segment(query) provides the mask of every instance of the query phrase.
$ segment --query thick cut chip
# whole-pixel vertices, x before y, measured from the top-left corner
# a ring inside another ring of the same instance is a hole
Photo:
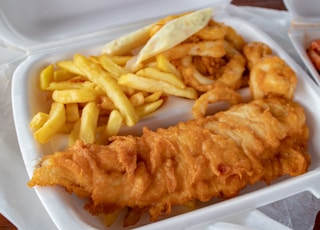
[[[122,75],[128,73],[128,71],[124,68],[114,62],[111,57],[110,57],[106,55],[102,55],[98,57],[99,62],[104,69],[109,72],[113,75],[115,79],[117,79]]]
[[[123,122],[123,118],[119,111],[117,110],[112,110],[108,118],[107,123],[107,124],[103,126],[99,126],[97,129],[97,137],[98,135],[96,142],[98,144],[104,144],[108,143],[108,138],[114,136],[118,134],[120,129],[122,126]]]
[[[117,135],[122,125],[123,119],[121,115],[118,110],[113,110],[110,114],[106,128],[105,133],[107,137],[111,137],[112,136]]]
[[[101,218],[106,227],[111,227],[112,225],[116,220],[120,212],[120,210],[116,210],[118,211],[114,211],[114,212],[102,215]]]
[[[94,89],[89,87],[85,87],[87,88],[72,89],[62,90],[55,90],[52,95],[52,97],[54,101],[66,104],[71,103],[82,103],[94,101],[96,100],[97,95]]]
[[[69,122],[73,122],[77,121],[80,117],[80,113],[79,111],[78,104],[76,103],[69,103],[71,104],[66,104],[66,120]]]
[[[96,104],[97,103],[92,102],[88,102],[85,106],[82,111],[82,115],[80,121],[81,119],[79,134],[79,138],[85,142],[83,143],[94,143],[97,124],[99,113],[99,109]]]
[[[34,115],[29,125],[33,130],[36,130],[42,127],[48,119],[49,118],[49,114],[43,112],[39,112],[35,115]]]
[[[82,76],[83,74],[77,67],[73,62],[74,61],[67,60],[69,61],[60,61],[55,64],[62,69],[66,70],[77,75],[78,75]]]
[[[180,88],[186,88],[186,86],[182,80],[178,77],[171,73],[169,73],[163,72],[155,68],[149,67],[139,70],[136,74],[138,75],[154,79],[161,81],[164,81],[173,85]]]
[[[159,54],[156,56],[157,68],[160,70],[164,72],[171,73],[178,77],[178,78],[182,79],[181,73],[179,71],[165,56],[164,54]]]
[[[40,89],[42,90],[46,90],[50,83],[52,82],[53,78],[54,69],[52,64],[49,65],[41,71],[40,76]]]
[[[57,102],[53,102],[51,105],[51,109],[50,110],[48,119],[41,128],[40,128],[33,134],[35,139],[40,143],[45,143],[49,141],[51,137],[57,133],[65,123],[66,121],[66,117],[65,106],[61,103]]]
[[[80,128],[81,120],[79,119],[73,126],[73,128],[70,133],[68,137],[68,145],[71,146],[75,141],[79,139]]]
[[[61,128],[58,132],[58,133],[63,134],[70,134],[73,129],[73,128],[75,124],[75,122],[66,122]]]
[[[121,76],[118,82],[120,84],[122,84],[135,89],[153,93],[153,92],[162,91],[167,94],[170,95],[188,98],[191,99],[195,99],[198,97],[197,92],[194,88],[187,87],[185,88],[180,88],[166,82],[148,78],[136,75],[136,74],[129,73]]]
[[[60,90],[73,89],[77,89],[87,87],[94,87],[94,85],[93,83],[88,81],[80,82],[65,81],[62,81],[58,82],[51,82],[47,88],[47,90]]]
[[[106,96],[103,96],[99,97],[99,100],[98,105],[100,109],[102,109],[106,110],[111,111],[115,109],[116,109],[112,101]]]
[[[67,70],[63,69],[57,69],[59,70],[55,70],[53,74],[53,79],[55,82],[66,81],[74,77],[76,75],[72,73]]]
[[[152,94],[145,97],[144,99],[145,103],[149,102],[153,102],[158,100],[163,94],[163,92],[162,91],[158,91],[153,93]]]
[[[162,105],[164,100],[162,99],[160,99],[154,102],[147,103],[143,105],[139,106],[134,109],[136,109],[136,113],[140,116],[138,117],[142,117],[151,113],[155,111]]]
[[[121,66],[125,66],[128,61],[133,57],[131,56],[111,56],[112,59],[114,63],[115,63]]]
[[[143,92],[138,92],[136,93],[131,96],[130,97],[129,99],[133,106],[139,106],[143,104],[144,104],[145,100],[145,98]]]

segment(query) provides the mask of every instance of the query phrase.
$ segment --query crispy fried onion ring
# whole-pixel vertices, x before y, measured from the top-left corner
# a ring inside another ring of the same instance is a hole
[[[267,45],[261,42],[253,42],[246,44],[243,48],[243,53],[245,57],[247,60],[247,65],[249,70],[251,70],[252,66],[257,63],[260,59],[264,58],[264,57],[272,55],[272,49]]]
[[[224,40],[223,48],[224,46],[225,53],[223,61],[219,61],[219,59],[213,59],[214,57],[210,56],[209,58],[203,57],[199,62],[199,57],[193,57],[187,56],[182,58],[182,67],[178,69],[180,70],[185,80],[186,84],[196,89],[201,92],[207,92],[212,88],[212,84],[216,82],[220,82],[225,84],[228,87],[232,89],[239,89],[241,86],[243,72],[245,71],[246,67],[246,60],[242,54],[238,51],[228,42]],[[209,75],[205,75],[202,73],[211,74]]]
[[[233,105],[238,104],[242,102],[242,98],[240,94],[221,83],[217,82],[213,84],[211,89],[207,92],[201,95],[195,102],[192,109],[192,113],[194,118],[201,118],[205,117],[207,108],[209,103],[213,103],[217,102],[226,101],[230,103],[230,105]]]
[[[210,22],[209,20],[208,26],[211,27],[218,28],[223,31],[224,35],[224,40],[228,42],[240,52],[242,52],[243,47],[246,43],[246,42],[243,37],[239,34],[238,34],[236,30],[230,26],[227,25],[222,22],[214,21],[216,20],[211,20]],[[219,30],[217,29],[216,29],[217,31]]]
[[[260,59],[252,68],[250,72],[250,77],[249,81],[250,89],[252,95],[254,99],[257,99],[273,95],[274,96],[280,96],[284,97],[288,99],[292,99],[296,88],[297,78],[295,72],[286,64],[284,60],[277,56],[271,56]]]

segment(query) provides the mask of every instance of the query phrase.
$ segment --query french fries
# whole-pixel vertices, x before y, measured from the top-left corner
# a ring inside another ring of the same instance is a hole
[[[164,90],[156,90],[150,94],[146,91],[138,90],[119,84],[117,79],[129,72],[124,68],[125,62],[129,60],[130,56],[111,56],[103,55],[86,57],[77,53],[72,60],[64,60],[47,66],[40,72],[40,89],[49,92],[52,105],[52,112],[48,113],[43,112],[39,112],[31,119],[30,126],[34,132],[35,139],[40,143],[44,143],[50,140],[51,137],[57,133],[69,134],[69,146],[78,139],[82,139],[86,143],[106,143],[108,138],[112,136],[117,135],[122,125],[132,126],[138,122],[138,119],[151,113],[158,109],[163,103]],[[180,87],[184,88],[183,82],[172,74],[155,69],[150,70],[146,69],[146,73],[150,78],[150,74],[156,73],[157,75],[162,76],[172,77],[172,83],[177,85],[176,81]],[[57,124],[57,126],[48,132],[51,123]],[[58,104],[59,112],[53,117],[54,112]],[[44,131],[47,135],[42,135]],[[144,74],[142,69],[140,73]],[[170,81],[165,78],[163,80]]]
[[[128,98],[124,93],[121,88],[112,77],[98,65],[92,62],[85,57],[81,55],[75,55],[74,60],[76,67],[87,76],[90,80],[98,85],[107,95],[113,102],[116,107],[124,117],[124,120],[127,126],[132,126],[137,123],[138,117],[135,112],[133,107]]]
[[[104,55],[102,55],[98,57],[99,62],[103,68],[112,74],[112,77],[113,75],[115,79],[118,79],[120,75],[128,73],[128,71],[124,68],[119,65],[115,62],[114,62],[110,56]]]
[[[215,76],[208,76],[204,74],[210,70],[214,74],[219,74],[226,66],[217,71],[212,69],[226,61],[217,59],[225,57],[232,59],[234,54],[241,52],[237,47],[243,45],[243,39],[228,27],[210,20],[211,10],[205,10],[198,15],[205,19],[201,25],[194,25],[191,39],[184,34],[179,34],[181,42],[169,36],[166,40],[164,49],[161,42],[154,48],[150,40],[156,41],[161,34],[167,34],[165,27],[175,28],[171,22],[176,19],[188,25],[185,20],[191,20],[197,13],[192,16],[186,14],[170,17],[106,44],[102,49],[100,54],[86,56],[79,54],[75,54],[73,59],[57,61],[44,67],[39,73],[39,89],[48,93],[48,103],[52,103],[50,112],[41,111],[35,114],[29,125],[34,132],[35,139],[40,143],[44,143],[57,133],[69,134],[69,146],[78,139],[82,139],[86,143],[96,143],[103,144],[107,142],[110,137],[118,134],[122,126],[133,126],[146,116],[158,110],[165,103],[167,96],[174,96],[194,100],[212,86],[215,81]],[[210,64],[217,65],[206,69],[206,65]],[[238,41],[231,41],[232,34]],[[165,50],[152,50],[161,47]],[[188,28],[184,26],[181,30]],[[167,26],[167,22],[172,24]],[[209,55],[213,59],[208,59]],[[204,62],[200,57],[204,57]]]

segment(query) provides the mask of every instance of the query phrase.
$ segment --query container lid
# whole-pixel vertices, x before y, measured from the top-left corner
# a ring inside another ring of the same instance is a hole
[[[83,0],[79,1],[75,0],[30,0],[26,1],[16,0],[0,0],[0,39],[12,46],[26,50],[40,45],[49,44],[68,39],[96,33],[107,32],[111,29],[129,26],[140,22],[159,18],[169,14],[174,14],[185,11],[194,10],[206,7],[220,8],[229,4],[231,0],[164,0],[119,0],[115,1],[93,0]]]
[[[320,4],[319,0],[284,0],[285,5],[290,13],[292,17],[292,24],[297,25],[301,24],[302,25],[320,25]]]

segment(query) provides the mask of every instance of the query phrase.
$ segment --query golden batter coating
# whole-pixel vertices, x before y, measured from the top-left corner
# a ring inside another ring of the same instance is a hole
[[[154,131],[144,128],[142,137],[128,136],[114,137],[109,145],[84,144],[80,141],[66,151],[44,157],[29,183],[30,186],[59,185],[65,187],[67,191],[89,199],[86,208],[94,214],[109,213],[127,207],[137,210],[149,212],[151,220],[155,221],[161,216],[170,214],[172,206],[184,204],[191,201],[199,200],[203,202],[207,201],[214,197],[229,198],[235,196],[246,186],[261,181],[268,183],[280,176],[287,174],[294,176],[299,175],[307,171],[310,160],[307,150],[308,130],[305,123],[305,117],[303,109],[298,104],[283,98],[272,97],[233,106],[229,110],[220,112],[212,116],[180,123],[167,129],[159,129]]]

